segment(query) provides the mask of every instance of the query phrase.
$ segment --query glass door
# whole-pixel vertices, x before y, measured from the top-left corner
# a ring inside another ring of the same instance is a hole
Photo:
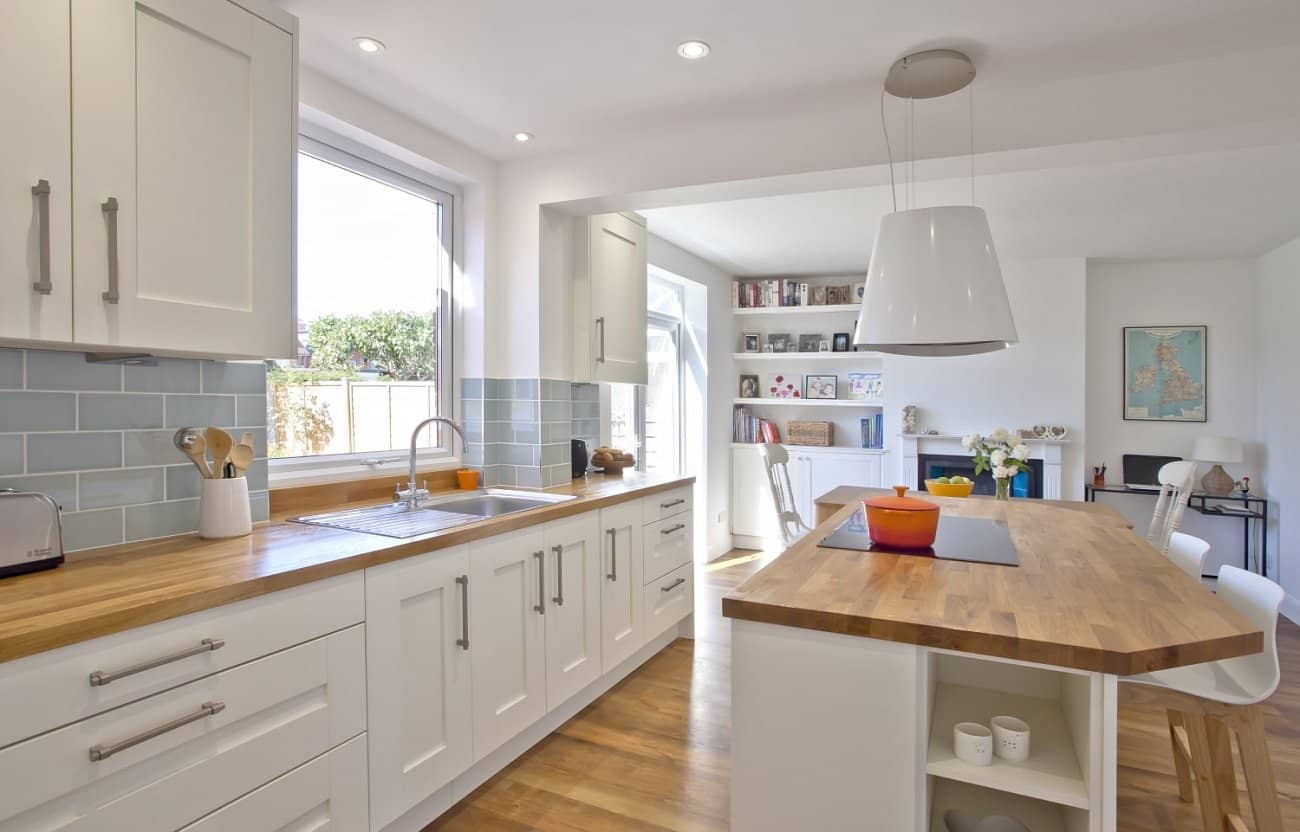
[[[682,440],[683,406],[683,369],[680,320],[651,313],[647,319],[648,385],[637,390],[644,398],[644,407],[636,407],[636,412],[643,414],[644,426],[638,433],[645,438],[640,461],[644,471],[672,475],[680,474],[684,467],[684,444]]]

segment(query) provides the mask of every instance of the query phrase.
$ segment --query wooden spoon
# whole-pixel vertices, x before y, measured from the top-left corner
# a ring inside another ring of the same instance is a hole
[[[234,467],[236,476],[244,476],[246,470],[252,463],[254,459],[254,451],[252,446],[241,443],[233,447],[230,452],[230,460]]]
[[[222,429],[214,427],[207,427],[204,436],[211,455],[213,476],[220,478],[224,467],[228,459],[234,443],[232,437]]]
[[[205,453],[206,443],[203,435],[194,428],[180,428],[173,437],[173,444],[190,459],[204,478],[212,478],[212,473],[208,465]]]

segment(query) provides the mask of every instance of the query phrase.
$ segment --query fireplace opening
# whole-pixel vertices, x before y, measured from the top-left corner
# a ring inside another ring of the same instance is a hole
[[[985,471],[977,476],[974,472],[974,458],[967,456],[935,454],[919,454],[918,459],[918,486],[923,489],[925,480],[959,475],[971,478],[974,482],[972,494],[995,495],[996,487],[991,472]],[[1029,470],[1020,472],[1011,482],[1011,496],[1019,498],[1032,498],[1041,499],[1043,495],[1043,460],[1028,459]]]

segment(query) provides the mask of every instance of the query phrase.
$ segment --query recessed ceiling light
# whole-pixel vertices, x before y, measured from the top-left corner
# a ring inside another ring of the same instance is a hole
[[[373,38],[363,36],[354,38],[354,42],[358,49],[365,53],[372,54],[383,51],[386,47],[381,41]]]
[[[531,141],[534,137],[530,132],[520,131],[514,134],[514,138],[517,142],[524,143]]]
[[[682,57],[688,60],[699,60],[708,56],[711,50],[709,44],[705,42],[696,40],[690,40],[680,43],[677,47],[677,53]]]

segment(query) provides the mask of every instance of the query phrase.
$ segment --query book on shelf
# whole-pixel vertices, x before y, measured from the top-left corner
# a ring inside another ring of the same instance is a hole
[[[779,428],[775,422],[753,416],[745,406],[736,406],[733,410],[733,442],[740,444],[758,444],[762,443],[779,444],[781,440]]]
[[[884,437],[883,414],[878,413],[871,416],[860,418],[861,434],[861,447],[865,449],[883,449],[884,443]]]
[[[733,282],[732,299],[732,308],[782,308],[804,306],[808,304],[809,289],[808,284],[785,278],[771,278],[758,280],[738,280]]]

